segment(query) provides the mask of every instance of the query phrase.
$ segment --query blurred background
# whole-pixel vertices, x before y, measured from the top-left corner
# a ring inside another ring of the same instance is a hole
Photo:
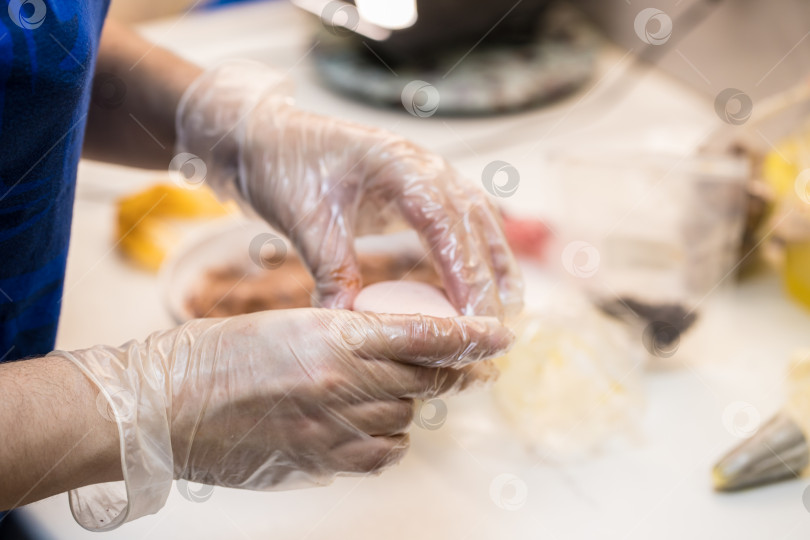
[[[806,477],[810,416],[810,75],[810,4],[800,0],[520,1],[399,0],[219,0],[112,0],[111,16],[130,22],[149,39],[207,67],[227,58],[252,58],[279,69],[295,83],[295,99],[302,108],[396,131],[448,159],[500,209],[508,239],[526,278],[526,311],[510,321],[519,338],[512,352],[497,361],[502,378],[486,392],[424,402],[414,421],[411,452],[401,465],[377,479],[342,479],[325,489],[261,494],[201,486],[178,486],[163,513],[136,521],[113,533],[118,538],[166,537],[403,538],[807,538],[810,533],[810,490]],[[310,305],[313,282],[291,246],[271,229],[200,187],[193,164],[146,172],[82,161],[58,347],[68,349],[121,341],[187,320]],[[441,285],[415,234],[400,232],[357,241],[365,284],[406,278]],[[90,538],[71,520],[64,495],[28,506],[16,515],[35,538]]]

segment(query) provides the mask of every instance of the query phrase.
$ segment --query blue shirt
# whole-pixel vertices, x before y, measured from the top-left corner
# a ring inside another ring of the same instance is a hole
[[[77,170],[90,101],[91,86],[101,31],[109,0],[6,0],[0,6],[0,362],[45,353],[53,349],[61,303]]]

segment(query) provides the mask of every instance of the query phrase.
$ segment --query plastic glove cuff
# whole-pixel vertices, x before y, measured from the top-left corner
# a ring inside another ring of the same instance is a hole
[[[150,365],[148,356],[137,343],[131,342],[120,350],[101,346],[77,352],[54,351],[49,355],[59,355],[73,362],[101,391],[97,402],[100,415],[118,426],[124,481],[86,486],[69,492],[70,507],[76,521],[84,528],[93,531],[110,531],[124,523],[158,511],[164,506],[169,494],[173,478],[173,462],[169,422],[166,415],[165,393],[157,371]]]

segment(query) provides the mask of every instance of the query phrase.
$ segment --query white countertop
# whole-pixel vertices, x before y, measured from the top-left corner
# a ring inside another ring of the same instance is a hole
[[[412,449],[401,465],[376,478],[344,478],[325,488],[289,492],[257,493],[217,488],[204,503],[189,502],[174,489],[164,510],[109,533],[113,538],[353,538],[533,538],[556,539],[742,538],[805,539],[810,535],[810,514],[801,500],[808,481],[793,481],[734,495],[718,495],[711,491],[709,471],[716,459],[737,441],[724,427],[721,414],[732,401],[750,402],[766,419],[783,400],[783,375],[788,356],[797,347],[808,345],[809,314],[786,300],[776,277],[764,277],[715,295],[707,303],[703,322],[677,356],[683,368],[643,375],[647,405],[640,442],[578,463],[541,461],[525,451],[484,392],[447,399],[449,420],[438,430],[412,429]],[[251,57],[288,70],[298,85],[297,95],[300,105],[325,113],[394,129],[445,155],[472,180],[493,158],[511,162],[521,173],[521,196],[506,200],[511,209],[554,218],[559,198],[544,177],[547,156],[557,149],[603,133],[631,137],[655,133],[662,125],[679,131],[684,149],[702,139],[717,122],[711,104],[662,75],[627,71],[628,59],[620,51],[605,49],[594,84],[570,98],[533,112],[488,119],[417,119],[400,112],[375,109],[334,95],[319,85],[304,54],[309,47],[306,21],[286,4],[262,2],[153,24],[143,29],[151,39],[205,65],[224,57]],[[114,198],[164,175],[85,162],[81,166],[58,347],[70,349],[101,343],[117,344],[172,324],[160,300],[156,277],[128,266],[113,248]],[[48,538],[100,538],[80,528],[71,518],[65,494],[27,506],[24,514]],[[545,273],[526,264],[528,305],[541,305],[553,284]],[[526,490],[517,510],[504,509],[516,492],[490,493],[494,479],[511,473]],[[604,99],[603,90],[615,76],[640,77],[630,94],[619,103]]]

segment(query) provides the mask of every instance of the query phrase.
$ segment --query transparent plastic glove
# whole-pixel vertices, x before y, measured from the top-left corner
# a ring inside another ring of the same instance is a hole
[[[494,318],[440,318],[348,312],[343,310],[301,309],[263,312],[231,318],[194,320],[170,331],[155,333],[142,343],[132,341],[119,348],[102,346],[74,352],[53,352],[72,360],[100,389],[119,428],[125,482],[89,486],[70,492],[71,508],[78,523],[91,530],[111,530],[122,523],[159,510],[165,502],[173,478],[222,486],[259,490],[286,489],[328,484],[338,475],[377,473],[400,459],[408,446],[407,430],[412,414],[413,400],[459,390],[493,379],[497,373],[490,361],[478,362],[510,347],[514,336]]]
[[[451,302],[464,315],[490,315],[499,317],[521,311],[523,293],[522,280],[503,233],[499,215],[482,191],[462,179],[445,160],[390,132],[306,112],[293,106],[283,79],[261,64],[235,61],[204,73],[186,92],[177,111],[178,150],[199,156],[207,165],[208,181],[221,193],[231,193],[235,184],[241,194],[262,217],[292,240],[313,274],[322,307],[349,308],[362,285],[354,244],[355,236],[385,232],[404,222],[417,231],[430,252]]]

